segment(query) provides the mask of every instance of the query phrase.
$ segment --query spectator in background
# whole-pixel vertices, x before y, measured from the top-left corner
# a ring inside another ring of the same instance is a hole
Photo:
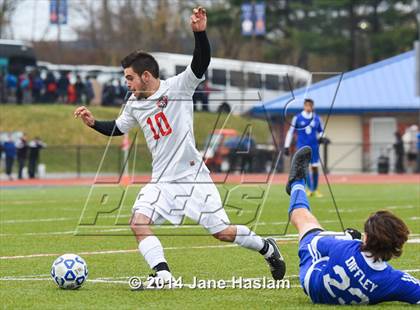
[[[48,72],[45,81],[46,92],[45,93],[45,101],[48,103],[52,103],[56,101],[57,95],[57,83],[55,78],[52,72]]]
[[[67,91],[67,103],[71,104],[75,104],[77,99],[77,97],[75,85],[70,83],[68,86]]]
[[[396,158],[395,165],[395,172],[398,173],[403,173],[405,172],[404,165],[404,144],[400,133],[395,131],[395,135],[396,141],[393,146],[395,151]]]
[[[61,103],[66,103],[68,102],[67,93],[70,82],[68,77],[66,73],[65,72],[61,72],[60,77],[57,84],[58,92],[58,101]]]
[[[76,94],[76,103],[78,104],[82,103],[83,97],[85,93],[85,85],[82,81],[80,75],[77,75],[76,80],[75,86]]]
[[[3,143],[0,139],[0,170],[2,166],[2,157],[4,149]]]
[[[420,173],[420,132],[418,132],[417,135],[417,164],[416,173]]]
[[[22,91],[22,96],[24,104],[25,103],[30,103],[31,101],[31,82],[29,78],[28,74],[21,74],[19,80]]]
[[[416,170],[417,148],[417,140],[418,126],[416,125],[411,125],[406,129],[404,134],[402,137],[403,142],[407,160],[407,171],[413,174]]]
[[[119,105],[124,103],[125,93],[126,95],[126,90],[122,85],[120,79],[116,79],[118,80],[114,80],[113,84],[115,96],[115,99],[114,104]]]
[[[17,80],[15,96],[16,96],[16,102],[19,106],[20,105],[23,103],[23,94],[22,83],[21,76],[19,76],[18,80]]]
[[[29,178],[35,178],[36,174],[36,170],[38,163],[40,151],[41,149],[46,147],[46,145],[39,137],[35,137],[35,139],[30,141],[28,145],[29,147],[29,159],[28,170]]]
[[[91,102],[94,97],[94,93],[93,88],[90,77],[88,77],[90,76],[86,77],[85,86],[85,103],[86,105],[90,105]]]
[[[5,79],[6,95],[7,101],[11,101],[11,97],[15,97],[16,93],[17,83],[18,85],[18,80],[16,76],[10,73],[7,73]]]
[[[253,172],[252,161],[254,157],[256,145],[254,140],[248,135],[242,137],[238,136],[237,137],[233,137],[224,142],[224,147],[227,147],[229,150],[229,164],[231,173],[237,169],[237,159],[240,158],[241,162],[240,166],[241,172]]]
[[[44,83],[38,71],[36,70],[34,71],[33,71],[31,75],[32,85],[32,101],[35,103],[40,103],[41,101],[41,94],[44,87]]]
[[[16,157],[16,147],[11,135],[9,135],[8,139],[9,140],[4,143],[3,148],[3,149],[5,153],[5,167],[6,175],[8,176],[9,180],[13,180],[12,173],[12,172],[14,161]]]
[[[28,146],[27,139],[25,134],[22,135],[22,136],[16,144],[17,153],[18,171],[18,179],[22,179],[23,177],[22,173],[26,163],[28,151]]]
[[[112,106],[114,105],[115,97],[115,89],[111,82],[109,81],[104,85],[102,93],[102,103],[100,103],[104,106]]]
[[[5,78],[4,71],[4,67],[0,66],[0,103],[6,103],[5,85]]]

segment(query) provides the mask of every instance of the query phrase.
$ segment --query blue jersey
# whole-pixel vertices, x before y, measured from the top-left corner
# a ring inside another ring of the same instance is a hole
[[[287,134],[285,144],[285,148],[289,148],[291,144],[293,138],[294,130],[298,131],[297,132],[297,147],[298,149],[304,146],[311,146],[313,149],[318,147],[318,135],[321,135],[323,131],[323,127],[322,122],[319,116],[313,112],[314,113],[308,113],[303,111],[297,115],[293,117],[291,125]]]
[[[415,304],[420,304],[420,281],[406,273],[393,268],[385,262],[374,262],[372,258],[360,250],[361,240],[340,240],[332,236],[323,236],[318,232],[307,236],[300,242],[299,254],[301,261],[301,280],[306,292],[314,303],[335,304],[374,304],[387,301],[400,301]]]

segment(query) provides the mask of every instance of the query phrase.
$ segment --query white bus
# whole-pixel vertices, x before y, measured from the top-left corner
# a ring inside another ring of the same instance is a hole
[[[208,107],[210,112],[222,111],[227,112],[231,111],[235,114],[245,113],[259,103],[279,96],[284,93],[311,83],[311,76],[310,72],[295,66],[264,63],[217,58],[212,57],[210,65],[206,73],[207,86],[210,90]],[[58,78],[59,71],[69,71],[74,83],[76,73],[80,74],[82,78],[86,76],[95,76],[99,83],[103,84],[112,80],[120,80],[124,86],[123,68],[119,67],[84,65],[57,65],[38,61],[38,67],[54,72]],[[191,63],[192,56],[172,53],[152,52],[160,66],[160,78],[165,79],[180,73]]]
[[[295,66],[236,60],[217,58],[212,57],[210,65],[206,73],[207,86],[210,88],[209,97],[209,110],[213,112],[220,111],[228,112],[231,111],[236,114],[240,114],[245,113],[261,101],[265,101],[277,97],[286,92],[304,86],[309,85],[311,81],[311,76],[310,72]],[[179,54],[157,52],[152,54],[156,59],[159,64],[161,78],[164,79],[179,73],[183,71],[191,62],[192,56]]]

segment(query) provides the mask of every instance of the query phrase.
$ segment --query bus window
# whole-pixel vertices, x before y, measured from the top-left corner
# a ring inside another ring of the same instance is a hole
[[[248,73],[248,79],[247,83],[248,87],[253,88],[261,88],[262,86],[262,79],[261,74],[257,73],[253,73],[252,72]]]
[[[292,90],[294,89],[293,84],[293,77],[289,75],[285,75],[284,77],[283,75],[281,86],[281,90],[288,91]]]
[[[188,66],[176,65],[175,69],[176,71],[176,75],[177,75],[183,72],[187,67]]]
[[[306,81],[301,79],[299,79],[295,81],[295,88],[300,88],[305,86],[306,85]]]
[[[226,70],[217,69],[213,69],[212,72],[212,84],[221,85],[226,85]]]
[[[265,77],[265,88],[269,90],[279,90],[280,86],[280,82],[279,77],[278,75],[267,74]]]
[[[244,87],[245,85],[244,73],[241,71],[230,71],[230,85],[236,87]]]

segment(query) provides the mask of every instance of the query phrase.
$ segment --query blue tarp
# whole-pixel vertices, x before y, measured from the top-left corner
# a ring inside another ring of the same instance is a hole
[[[253,108],[250,113],[255,116],[263,116],[266,112],[270,115],[280,115],[293,114],[302,110],[304,98],[313,98],[317,113],[329,113],[330,109],[333,114],[341,113],[356,114],[367,112],[391,112],[420,111],[420,97],[416,96],[415,61],[415,51],[410,51],[399,55],[352,71],[337,75],[306,87],[295,90]]]

